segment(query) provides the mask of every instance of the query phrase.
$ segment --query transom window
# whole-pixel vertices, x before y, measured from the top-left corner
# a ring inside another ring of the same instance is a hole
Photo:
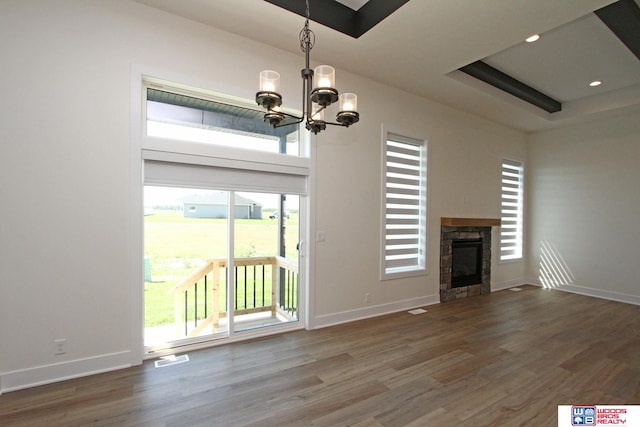
[[[296,156],[300,155],[299,126],[289,126],[274,128],[263,121],[263,112],[225,102],[220,102],[149,87],[147,91],[147,117],[146,128],[147,136],[173,139],[261,151],[286,154]]]

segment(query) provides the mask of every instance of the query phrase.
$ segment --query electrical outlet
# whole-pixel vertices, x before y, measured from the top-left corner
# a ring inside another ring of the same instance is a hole
[[[365,296],[365,302],[367,303],[371,303],[372,299],[371,301],[371,295],[370,293],[366,293]]]
[[[54,355],[61,355],[66,353],[66,339],[58,339],[54,340]]]

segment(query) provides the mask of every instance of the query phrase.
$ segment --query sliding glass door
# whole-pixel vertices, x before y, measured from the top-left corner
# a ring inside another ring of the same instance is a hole
[[[299,321],[299,258],[297,249],[300,238],[300,196],[275,193],[227,191],[189,187],[174,187],[147,185],[144,192],[145,210],[144,221],[145,283],[145,348],[150,352],[215,339],[227,338],[234,333]]]

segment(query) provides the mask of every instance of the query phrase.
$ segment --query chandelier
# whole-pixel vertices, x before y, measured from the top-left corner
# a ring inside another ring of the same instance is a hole
[[[321,65],[312,70],[310,66],[310,52],[315,42],[315,35],[309,28],[309,1],[306,0],[306,20],[299,36],[301,50],[305,53],[305,67],[300,71],[303,82],[303,101],[301,117],[281,111],[282,97],[279,92],[280,76],[276,71],[264,70],[260,72],[260,89],[256,94],[256,102],[267,110],[263,120],[276,128],[305,122],[305,128],[315,134],[326,129],[327,124],[347,127],[359,121],[359,114],[357,110],[357,96],[352,93],[339,94],[335,86],[335,71],[333,67],[326,65]],[[336,122],[325,121],[324,117],[325,109],[337,100],[339,104],[339,110],[336,116]]]

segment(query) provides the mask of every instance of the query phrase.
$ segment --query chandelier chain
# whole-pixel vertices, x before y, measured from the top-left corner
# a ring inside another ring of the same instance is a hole
[[[311,29],[309,28],[310,12],[309,4],[309,0],[306,0],[306,19],[305,24],[299,35],[300,45],[302,52],[307,52],[307,45],[309,50],[312,49],[315,42],[315,35]]]

